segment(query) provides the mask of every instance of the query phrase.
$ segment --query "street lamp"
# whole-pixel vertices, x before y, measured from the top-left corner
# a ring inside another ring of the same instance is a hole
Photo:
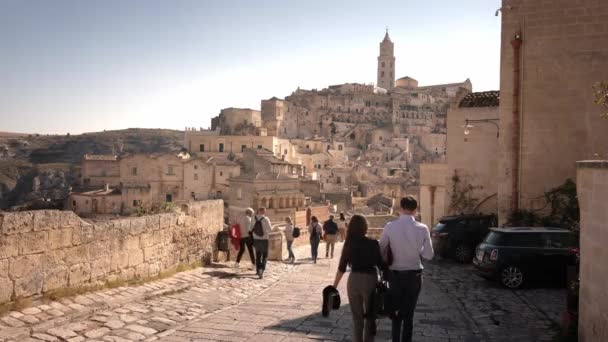
[[[499,119],[465,119],[465,124],[460,127],[464,128],[464,132],[465,136],[470,134],[470,129],[476,127],[470,124],[472,123],[489,123],[495,125],[497,129],[497,139],[499,136]]]

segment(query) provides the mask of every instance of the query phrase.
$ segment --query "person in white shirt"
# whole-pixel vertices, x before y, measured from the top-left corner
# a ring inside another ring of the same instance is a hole
[[[292,263],[296,262],[295,261],[295,256],[293,252],[292,247],[294,240],[293,234],[294,228],[294,226],[291,218],[286,216],[285,220],[286,224],[284,232],[288,253],[288,260]]]
[[[249,208],[245,210],[245,215],[241,219],[239,223],[240,230],[240,234],[239,251],[237,255],[236,262],[236,266],[238,267],[240,263],[241,258],[245,251],[245,247],[247,248],[249,255],[251,263],[255,266],[255,259],[253,249],[253,239],[251,235],[252,221],[253,221],[252,217],[254,213],[254,209]]]
[[[271,231],[271,224],[269,218],[265,214],[265,208],[258,208],[258,212],[253,219],[251,228],[254,241],[256,266],[256,273],[261,280],[263,277],[268,257],[269,239],[269,235]],[[260,225],[259,229],[256,225]]]
[[[396,314],[392,321],[392,342],[408,342],[412,341],[413,317],[422,283],[422,274],[423,266],[421,262],[421,258],[429,260],[433,258],[434,254],[429,231],[427,226],[415,220],[418,204],[415,198],[410,196],[401,199],[400,205],[401,209],[401,216],[397,220],[390,222],[385,226],[379,242],[382,254],[389,266],[389,272],[388,277],[392,299],[395,306]]]

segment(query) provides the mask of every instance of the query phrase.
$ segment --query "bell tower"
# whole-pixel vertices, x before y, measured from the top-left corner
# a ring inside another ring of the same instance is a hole
[[[394,88],[395,82],[395,68],[394,45],[389,36],[387,27],[386,32],[384,39],[380,43],[380,53],[378,57],[377,82],[377,87],[383,88],[390,91]]]

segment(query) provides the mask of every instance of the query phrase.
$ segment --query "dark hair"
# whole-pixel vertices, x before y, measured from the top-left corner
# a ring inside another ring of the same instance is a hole
[[[367,233],[368,227],[368,223],[365,217],[361,215],[353,215],[350,220],[347,229],[346,239],[343,248],[343,257],[352,255],[352,241],[357,240],[364,239]]]
[[[345,218],[345,217],[344,213],[340,213],[340,215],[339,219],[343,221],[347,220]]]
[[[401,199],[400,203],[400,207],[405,210],[409,210],[412,211],[417,209],[418,207],[418,203],[416,199],[412,196],[411,195],[405,197]]]
[[[318,220],[316,216],[312,216],[311,219],[311,223],[318,222]]]
[[[359,239],[365,237],[367,233],[368,229],[368,223],[365,217],[361,215],[353,215],[348,225],[347,230],[347,241],[350,239]]]

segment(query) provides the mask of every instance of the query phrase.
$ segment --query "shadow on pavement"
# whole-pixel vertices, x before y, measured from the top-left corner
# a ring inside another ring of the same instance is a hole
[[[297,337],[303,337],[322,340],[345,340],[350,341],[352,334],[352,318],[349,304],[341,306],[339,310],[335,310],[330,313],[329,317],[323,317],[320,311],[316,313],[304,316],[297,316],[284,319],[273,325],[266,327],[265,330],[286,333],[290,333],[290,336]],[[391,334],[391,329],[390,320],[387,319],[377,320],[377,328],[376,341],[383,341],[390,338]]]

